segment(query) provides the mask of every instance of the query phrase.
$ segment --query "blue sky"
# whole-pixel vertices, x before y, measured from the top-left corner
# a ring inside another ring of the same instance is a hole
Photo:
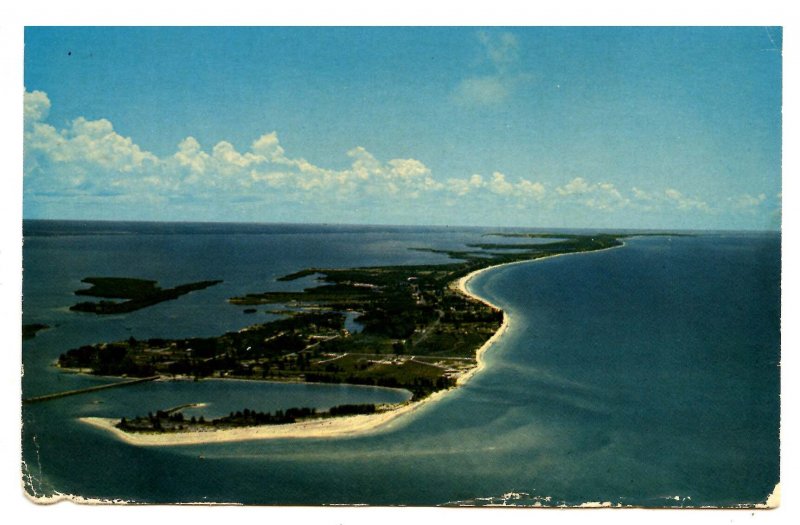
[[[559,227],[733,229],[779,229],[780,223],[781,175],[781,30],[777,28],[491,28],[27,28],[25,34],[25,94],[24,217],[40,218],[420,224]]]

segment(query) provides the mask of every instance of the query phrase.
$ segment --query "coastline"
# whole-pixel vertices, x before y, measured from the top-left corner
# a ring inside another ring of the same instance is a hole
[[[498,329],[476,352],[476,366],[458,376],[455,387],[438,391],[419,401],[408,401],[386,410],[374,414],[356,415],[312,420],[280,425],[267,425],[195,432],[147,433],[132,433],[123,431],[115,426],[120,419],[96,417],[80,417],[80,421],[113,434],[118,439],[129,444],[139,446],[175,446],[272,439],[317,439],[361,436],[384,430],[397,419],[435,402],[464,384],[486,366],[484,355],[509,329],[512,317],[507,312],[491,302],[470,292],[467,286],[470,280],[485,272],[505,266],[534,262],[561,256],[594,253],[624,246],[624,241],[621,245],[587,252],[572,252],[490,266],[476,270],[453,282],[449,286],[463,294],[503,313],[503,321]]]
[[[511,321],[511,315],[507,312],[487,299],[485,299],[470,292],[467,287],[470,280],[485,272],[502,267],[527,263],[531,263],[563,256],[598,253],[604,251],[624,247],[625,243],[623,240],[620,245],[601,249],[583,252],[579,252],[561,253],[538,258],[499,264],[474,271],[450,284],[462,294],[478,301],[494,309],[503,313],[503,320],[501,325],[497,331],[476,352],[476,356],[477,366],[471,369],[460,376],[457,381],[457,385],[462,385],[478,372],[485,367],[484,355],[487,350],[508,331]]]

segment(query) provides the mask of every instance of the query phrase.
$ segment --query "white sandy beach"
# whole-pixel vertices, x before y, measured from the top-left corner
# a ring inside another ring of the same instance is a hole
[[[392,408],[372,414],[317,419],[282,425],[267,425],[208,431],[159,433],[125,432],[115,427],[119,419],[92,417],[82,417],[81,421],[110,432],[124,442],[139,446],[172,446],[268,439],[307,438],[333,438],[367,434],[386,429],[399,418],[416,411],[437,401],[466,382],[485,367],[484,353],[506,333],[510,325],[510,316],[503,311],[503,321],[498,331],[480,347],[476,353],[477,365],[461,374],[453,388],[436,392],[422,400],[400,404]],[[574,253],[557,255],[531,260],[520,261],[487,267],[470,273],[451,284],[454,289],[497,310],[501,310],[498,306],[470,292],[467,287],[470,280],[484,272],[503,266],[532,262],[562,255],[574,255]],[[582,253],[595,253],[602,250],[597,250]]]
[[[207,431],[159,433],[126,432],[117,428],[118,419],[91,417],[79,418],[83,422],[113,433],[117,438],[130,444],[142,446],[171,446],[267,439],[298,438],[327,438],[360,435],[382,428],[395,419],[418,408],[425,402],[430,400],[444,391],[435,394],[419,402],[402,404],[396,408],[374,414],[347,416],[312,420],[282,425],[266,425]]]

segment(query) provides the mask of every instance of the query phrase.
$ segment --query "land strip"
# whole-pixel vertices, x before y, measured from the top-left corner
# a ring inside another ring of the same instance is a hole
[[[102,315],[128,313],[134,311],[166,301],[175,299],[190,292],[203,289],[218,284],[223,281],[216,280],[202,281],[180,285],[173,288],[163,289],[158,286],[156,281],[131,278],[107,277],[85,277],[82,282],[93,285],[89,288],[76,290],[74,294],[105,298],[128,299],[120,302],[105,300],[97,302],[81,302],[70,307],[71,311],[87,312]]]
[[[253,434],[253,420],[232,418],[226,428],[216,429],[154,423],[152,418],[139,417],[137,425],[123,425],[123,420],[107,421],[91,420],[92,424],[112,428],[140,444],[170,444],[208,441],[211,433],[215,440],[228,440],[221,436],[300,437],[349,435],[354,424],[362,431],[380,426],[406,412],[427,403],[464,382],[483,366],[482,355],[509,327],[509,318],[499,308],[470,294],[465,283],[474,275],[493,267],[571,253],[592,252],[622,245],[623,235],[553,235],[553,242],[541,244],[475,246],[475,251],[429,251],[447,254],[458,262],[436,265],[393,266],[340,269],[309,268],[278,279],[285,281],[316,275],[321,284],[298,292],[259,292],[229,299],[232,304],[250,307],[275,304],[298,308],[285,318],[210,338],[134,340],[86,346],[68,351],[58,360],[61,367],[91,368],[95,373],[205,378],[210,377],[262,379],[283,381],[364,384],[408,389],[412,394],[411,402],[399,406],[379,407],[374,414],[326,416],[307,414],[286,424],[261,424]],[[359,312],[358,322],[364,329],[353,334],[344,328],[344,312]]]
[[[157,375],[155,376],[140,378],[108,384],[83,388],[43,395],[21,400],[24,404],[28,404],[52,400],[69,396],[78,395],[113,388],[119,388],[156,380],[161,377]]]

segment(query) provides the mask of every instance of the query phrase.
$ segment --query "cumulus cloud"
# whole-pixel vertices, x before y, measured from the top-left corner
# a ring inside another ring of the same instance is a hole
[[[67,128],[59,130],[45,122],[51,105],[47,95],[39,90],[24,95],[24,172],[27,188],[47,192],[95,192],[118,193],[118,187],[126,185],[124,179],[155,165],[159,160],[151,153],[143,150],[128,137],[124,137],[115,132],[111,123],[105,119],[91,120],[81,117],[74,119]]]
[[[577,177],[572,180],[563,186],[556,188],[557,193],[562,196],[579,195],[590,193],[593,189],[586,180],[581,177]]]
[[[346,153],[352,159],[350,168],[342,170],[333,170],[314,165],[303,158],[292,158],[287,155],[279,140],[276,132],[271,132],[254,141],[250,152],[238,153],[228,142],[215,145],[213,159],[217,162],[212,169],[218,173],[228,173],[232,170],[244,171],[242,184],[249,188],[264,182],[269,187],[301,192],[317,192],[322,199],[337,198],[359,194],[391,194],[409,197],[418,196],[420,191],[440,189],[441,185],[433,179],[429,168],[416,159],[392,159],[383,163],[363,147],[356,147]]]
[[[285,160],[285,151],[279,143],[277,133],[275,131],[263,135],[253,142],[251,148],[254,154],[258,155],[271,160],[279,162]]]
[[[712,210],[708,203],[701,198],[686,195],[678,190],[673,188],[668,188],[662,191],[649,191],[643,190],[637,187],[633,187],[632,190],[634,206],[638,209],[644,211],[655,211],[669,209],[675,209],[689,211],[699,211],[707,213],[711,212]]]
[[[418,160],[412,159],[393,159],[388,162],[391,174],[404,180],[409,180],[416,179],[430,175],[430,169]]]
[[[240,203],[272,201],[323,204],[336,212],[352,214],[355,203],[366,203],[378,207],[399,206],[408,213],[412,206],[465,205],[473,212],[490,207],[501,210],[503,206],[549,210],[572,209],[576,206],[604,212],[615,212],[629,207],[640,212],[681,211],[685,213],[712,212],[712,207],[702,198],[686,194],[675,188],[619,190],[612,182],[576,177],[548,187],[544,181],[507,175],[499,171],[438,179],[424,162],[413,158],[380,159],[359,145],[346,152],[350,163],[340,170],[319,166],[286,151],[276,131],[263,134],[242,151],[226,140],[206,146],[190,135],[179,142],[174,152],[160,158],[137,145],[132,139],[118,134],[109,120],[79,117],[60,130],[46,121],[52,104],[46,93],[35,91],[24,96],[24,163],[26,199],[88,198],[118,202],[175,203],[179,206],[188,202]],[[729,212],[752,213],[768,200],[764,193],[755,195],[747,194],[715,200],[715,211],[724,207]],[[513,62],[515,44],[511,38],[486,52],[499,64]]]
[[[244,154],[239,153],[232,144],[226,141],[222,141],[214,146],[211,155],[218,165],[231,168],[224,171],[225,174],[233,174],[238,170],[247,168],[257,163],[261,160],[257,155],[248,152]]]
[[[505,197],[514,197],[521,200],[542,200],[546,192],[545,188],[542,183],[520,178],[515,182],[509,182],[504,173],[494,172],[488,180],[478,174],[474,174],[467,178],[449,178],[445,187],[449,192],[462,197],[472,193],[483,193],[487,191],[492,194]]]
[[[516,191],[520,194],[524,196],[538,200],[541,200],[545,195],[546,191],[544,185],[539,182],[532,182],[528,180],[522,179],[516,184]]]
[[[451,178],[447,180],[447,190],[458,196],[465,196],[473,190],[483,187],[484,185],[483,177],[478,174],[474,174],[468,178]]]
[[[51,105],[49,98],[46,93],[40,91],[26,92],[24,94],[24,121],[26,125],[29,125],[39,121],[45,120],[48,116]]]
[[[709,205],[704,201],[697,198],[690,197],[673,188],[669,188],[664,191],[664,194],[669,202],[673,203],[678,209],[687,210],[710,211]]]
[[[492,192],[501,195],[509,195],[514,193],[514,186],[507,181],[504,174],[498,172],[494,172],[490,181],[488,185]]]
[[[357,178],[366,181],[373,175],[378,175],[381,171],[381,163],[370,153],[364,148],[360,146],[348,151],[348,156],[354,159],[352,165],[352,173]]]
[[[205,173],[207,163],[210,157],[207,153],[203,151],[201,146],[195,138],[190,136],[178,144],[178,151],[174,154],[174,158],[180,166],[188,168],[189,171],[196,174],[201,174]]]
[[[590,208],[606,211],[611,211],[626,207],[630,204],[630,199],[622,194],[613,184],[608,182],[592,183],[581,177],[577,177],[562,186],[556,188],[556,193],[571,202],[583,205]]]

